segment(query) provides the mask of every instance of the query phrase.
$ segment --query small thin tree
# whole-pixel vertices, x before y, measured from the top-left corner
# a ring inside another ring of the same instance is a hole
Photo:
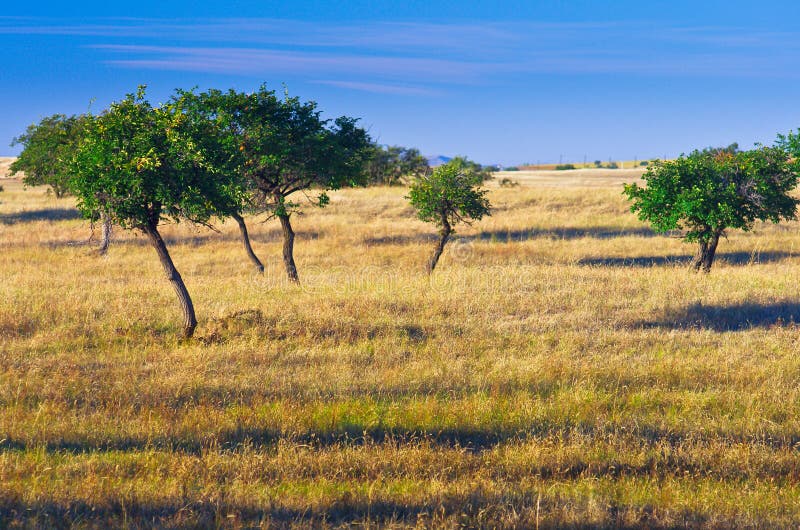
[[[469,223],[473,220],[479,220],[484,216],[490,215],[490,205],[486,196],[487,190],[479,189],[484,177],[474,164],[462,158],[455,158],[447,163],[437,167],[428,175],[417,177],[412,184],[407,198],[416,210],[420,219],[438,226],[440,238],[428,263],[427,270],[432,273],[438,262],[450,237],[454,232],[454,226],[460,222]]]
[[[156,251],[167,278],[176,292],[183,314],[183,337],[191,337],[197,324],[194,306],[181,276],[174,264],[158,228],[161,221],[186,219],[205,224],[215,212],[213,208],[220,189],[218,176],[185,130],[184,117],[168,105],[154,108],[145,99],[144,87],[140,87],[137,93],[111,105],[106,111],[87,123],[82,138],[70,162],[71,172],[70,187],[78,199],[78,208],[89,217],[102,206],[115,224],[127,229],[137,229],[145,234]]]
[[[656,231],[684,230],[684,241],[698,243],[698,250],[691,264],[692,270],[708,273],[712,266],[720,237],[729,229],[751,230],[756,220],[778,223],[781,219],[795,219],[798,200],[790,195],[798,180],[798,165],[782,147],[761,147],[747,151],[740,151],[734,143],[730,147],[697,151],[672,161],[654,161],[648,168],[643,177],[647,185],[642,187],[635,183],[625,186],[624,193],[632,203],[631,211],[636,212],[641,220],[649,221]]]

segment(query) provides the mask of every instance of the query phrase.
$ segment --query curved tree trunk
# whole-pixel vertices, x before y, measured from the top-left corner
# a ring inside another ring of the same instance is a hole
[[[708,248],[708,243],[704,241],[700,241],[698,244],[698,249],[692,261],[691,268],[694,272],[698,272],[704,261]]]
[[[704,273],[709,273],[713,263],[720,236],[721,236],[722,230],[715,230],[708,241],[700,241],[698,251],[692,263],[692,268],[695,272],[700,271]]]
[[[191,338],[197,325],[195,313],[192,301],[183,281],[181,276],[174,265],[163,240],[155,226],[146,226],[143,230],[148,236],[152,244],[156,250],[167,277],[174,289],[176,293],[183,312],[184,319],[183,328],[183,338]]]
[[[264,267],[262,263],[253,251],[248,233],[248,229],[242,216],[235,212],[232,216],[239,226],[244,247],[248,256],[260,274],[264,272]]]
[[[442,227],[440,231],[440,239],[428,264],[428,272],[429,274],[433,272],[448,240],[452,232],[452,228],[449,223],[445,215],[442,215]]]
[[[715,256],[716,251],[719,240],[721,233],[716,231],[712,239],[709,243],[708,250],[704,260],[702,269],[704,273],[710,272]]]
[[[288,278],[292,282],[299,283],[299,278],[293,256],[293,247],[295,234],[291,225],[289,215],[286,214],[278,215],[280,220],[283,232],[283,259]]]
[[[100,255],[105,255],[109,247],[112,229],[111,220],[107,213],[104,210],[101,214],[102,232],[102,238],[100,246],[98,250]]]

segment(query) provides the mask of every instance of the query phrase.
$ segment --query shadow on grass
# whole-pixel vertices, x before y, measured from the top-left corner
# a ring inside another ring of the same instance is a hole
[[[777,302],[769,304],[748,303],[726,306],[694,304],[677,313],[668,314],[665,318],[654,321],[645,321],[637,323],[635,327],[677,329],[707,329],[721,332],[741,330],[745,329],[778,327],[800,323],[800,302]]]
[[[383,498],[371,499],[349,490],[342,490],[338,496],[323,503],[309,500],[307,507],[288,507],[280,505],[280,499],[263,503],[233,502],[225,498],[224,491],[219,494],[219,499],[201,500],[189,494],[180,499],[143,502],[113,498],[101,499],[95,502],[42,500],[27,502],[20,499],[0,499],[0,526],[15,524],[23,527],[72,528],[78,520],[82,526],[107,527],[130,526],[148,528],[199,527],[247,527],[292,528],[299,527],[328,528],[354,525],[397,525],[418,527],[420,522],[437,527],[506,528],[560,528],[580,530],[602,527],[623,529],[648,528],[659,529],[701,527],[708,521],[708,515],[699,512],[684,510],[660,518],[652,509],[636,505],[627,505],[610,502],[604,504],[604,514],[595,509],[591,522],[578,522],[586,509],[580,501],[565,512],[565,500],[556,495],[546,494],[539,496],[536,490],[494,493],[478,487],[459,493],[429,494],[420,499],[399,495],[400,499]],[[725,527],[736,527],[735,520],[730,519]]]
[[[377,427],[357,422],[342,422],[330,428],[287,433],[273,427],[241,426],[216,432],[196,433],[180,436],[111,436],[101,439],[92,439],[81,434],[50,440],[28,441],[7,437],[0,441],[0,451],[45,450],[51,452],[91,453],[98,451],[130,451],[155,450],[178,451],[190,454],[201,454],[209,448],[235,450],[245,447],[265,448],[274,446],[281,441],[315,447],[349,446],[354,447],[375,444],[404,444],[433,446],[479,453],[504,444],[523,442],[527,440],[557,439],[564,442],[574,438],[596,437],[601,438],[617,434],[619,425],[606,426],[588,423],[554,422],[540,420],[524,426],[488,425],[478,428],[465,426],[436,429],[397,427]],[[687,442],[696,443],[703,440],[726,443],[743,443],[761,445],[775,449],[793,448],[800,443],[800,432],[782,436],[729,433],[700,432],[695,430],[679,431],[654,425],[635,425],[626,430],[626,435],[643,446],[662,444],[677,446]]]
[[[0,224],[10,225],[14,224],[27,223],[42,221],[60,221],[81,219],[82,217],[79,211],[73,208],[49,208],[40,210],[29,210],[6,214],[0,214]]]
[[[653,267],[658,266],[681,265],[688,267],[694,256],[688,255],[675,255],[671,256],[646,256],[633,258],[629,257],[612,258],[598,257],[584,258],[577,261],[578,265],[613,267]],[[725,264],[738,266],[763,263],[773,263],[793,258],[800,257],[800,253],[795,253],[779,251],[769,251],[765,252],[744,252],[718,253],[715,262],[715,266]]]
[[[611,227],[587,227],[583,228],[563,228],[516,230],[507,231],[499,230],[482,232],[473,236],[463,236],[469,239],[484,241],[493,241],[505,243],[525,241],[535,239],[571,240],[588,238],[595,239],[609,239],[623,237],[650,237],[663,236],[646,227],[627,228]]]
[[[198,247],[209,243],[222,242],[237,244],[241,244],[241,236],[237,233],[218,233],[209,230],[208,233],[180,236],[162,235],[164,242],[169,246],[182,246]],[[144,237],[136,237],[130,232],[115,226],[111,246],[120,246],[124,245],[138,247],[151,246],[149,240]],[[282,241],[282,233],[278,230],[271,230],[264,233],[250,234],[251,243],[255,245],[263,243],[273,243]],[[41,245],[53,249],[87,244],[91,242],[50,241],[40,243]],[[300,241],[307,240],[315,240],[321,237],[321,232],[315,231],[296,231],[296,239]]]
[[[501,443],[513,440],[520,440],[530,436],[544,436],[552,430],[544,426],[534,427],[525,431],[498,428],[494,429],[448,428],[435,431],[394,428],[372,427],[358,423],[346,423],[327,430],[314,430],[287,434],[275,428],[263,427],[242,427],[218,432],[202,437],[187,436],[179,437],[152,437],[145,439],[133,436],[94,440],[81,437],[77,439],[62,438],[57,440],[30,443],[9,437],[0,440],[0,450],[27,450],[35,448],[43,448],[52,452],[64,451],[76,453],[86,453],[96,451],[160,449],[198,454],[210,446],[228,449],[235,449],[243,446],[266,447],[273,446],[281,440],[316,446],[350,445],[357,446],[373,443],[424,443],[446,447],[455,447],[477,451],[489,449]]]
[[[567,228],[483,231],[477,234],[469,235],[463,235],[456,233],[455,237],[467,241],[476,241],[506,243],[521,242],[538,239],[568,240],[588,238],[597,239],[610,239],[620,237],[650,237],[665,236],[645,227],[629,228],[607,227],[587,227],[585,228]],[[363,243],[368,246],[389,245],[401,245],[436,241],[439,237],[435,234],[428,234],[402,235],[364,238]]]

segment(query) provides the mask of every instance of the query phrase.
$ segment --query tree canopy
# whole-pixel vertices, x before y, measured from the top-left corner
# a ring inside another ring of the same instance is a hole
[[[24,173],[23,183],[30,186],[49,185],[57,197],[61,198],[69,193],[69,183],[70,175],[68,163],[79,140],[86,121],[90,118],[85,115],[66,116],[61,113],[43,118],[38,124],[31,124],[23,134],[13,139],[12,146],[20,145],[24,146],[16,160],[10,165],[10,174]]]
[[[699,251],[693,263],[694,270],[710,271],[719,238],[728,229],[750,230],[756,220],[775,222],[794,218],[798,201],[788,193],[797,185],[798,164],[790,159],[786,150],[780,147],[763,147],[739,152],[734,144],[726,148],[697,151],[672,161],[656,161],[649,166],[643,178],[647,185],[642,187],[635,183],[625,186],[624,193],[632,203],[631,210],[638,213],[640,219],[650,222],[656,231],[663,232],[679,229],[685,231],[684,241],[699,243]]]
[[[179,221],[183,219],[204,224],[217,212],[216,205],[224,202],[224,186],[220,186],[218,170],[204,157],[204,151],[196,146],[186,128],[185,118],[169,106],[154,107],[147,101],[143,86],[138,92],[110,105],[107,110],[86,123],[82,139],[75,149],[69,168],[74,176],[70,181],[72,190],[78,198],[78,207],[87,216],[93,216],[102,206],[115,223],[125,228],[143,229],[156,226],[163,220]]]
[[[228,93],[227,102],[219,105],[221,112],[227,113],[230,137],[225,143],[238,149],[238,167],[262,195],[266,206],[276,214],[292,213],[300,204],[286,200],[291,194],[317,187],[321,192],[310,202],[322,206],[328,202],[324,191],[365,183],[364,165],[369,155],[369,138],[365,130],[357,126],[357,120],[345,117],[328,120],[322,118],[315,101],[302,102],[296,97],[279,98],[274,92],[262,86],[258,91],[248,94]]]

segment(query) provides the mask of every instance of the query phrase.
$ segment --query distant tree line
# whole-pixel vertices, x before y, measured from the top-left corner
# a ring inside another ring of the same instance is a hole
[[[397,146],[383,146],[376,144],[372,147],[370,157],[366,167],[368,184],[393,185],[405,184],[406,180],[423,176],[429,173],[431,169],[426,158],[416,149]]]

